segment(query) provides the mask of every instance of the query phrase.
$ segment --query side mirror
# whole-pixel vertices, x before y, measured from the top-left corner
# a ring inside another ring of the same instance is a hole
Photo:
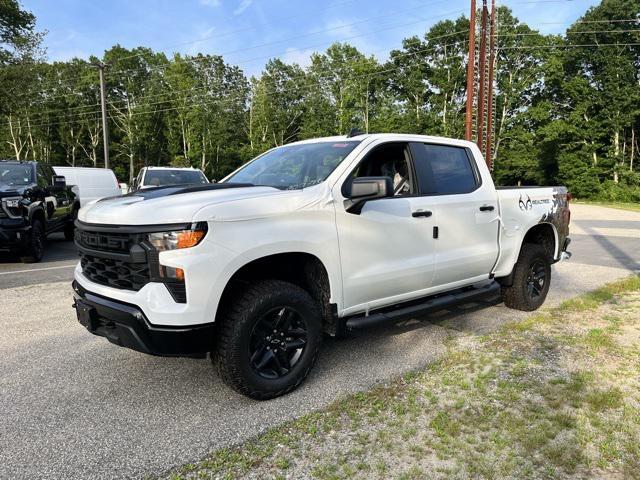
[[[57,175],[53,177],[53,182],[51,187],[51,191],[61,191],[65,189],[66,187],[66,178],[63,176],[57,176]]]
[[[345,202],[345,208],[349,213],[359,214],[363,206],[367,201],[376,199],[389,197],[393,196],[393,183],[391,177],[362,177],[353,179],[346,187],[344,194],[347,198]]]

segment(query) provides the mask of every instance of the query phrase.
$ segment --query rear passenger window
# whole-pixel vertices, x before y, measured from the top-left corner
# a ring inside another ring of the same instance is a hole
[[[432,144],[423,144],[424,150],[416,161],[416,169],[421,193],[446,195],[453,194],[468,193],[476,189],[479,183],[478,177],[464,148]]]

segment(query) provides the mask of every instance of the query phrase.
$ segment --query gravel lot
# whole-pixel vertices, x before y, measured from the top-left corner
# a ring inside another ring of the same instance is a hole
[[[458,330],[484,332],[524,315],[505,308],[494,299],[397,326],[360,333],[346,340],[328,340],[315,371],[300,389],[285,397],[267,402],[256,402],[235,394],[220,383],[207,360],[155,358],[110,345],[103,339],[89,335],[75,320],[69,282],[38,283],[39,274],[47,282],[46,270],[21,273],[25,280],[16,284],[15,275],[0,275],[1,307],[0,374],[0,478],[118,478],[160,474],[173,466],[199,459],[210,450],[247,439],[272,426],[325,405],[347,393],[360,390],[432,361],[443,352],[445,339]],[[571,262],[554,266],[549,305],[640,270],[640,214],[591,206],[572,206],[574,231]],[[5,264],[0,271],[10,271]]]

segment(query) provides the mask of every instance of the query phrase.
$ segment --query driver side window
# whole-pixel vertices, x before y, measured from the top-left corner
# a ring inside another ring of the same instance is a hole
[[[50,186],[52,182],[52,178],[50,178],[47,174],[47,173],[41,165],[37,165],[36,169],[37,181],[38,186],[42,188],[46,188]]]
[[[415,184],[415,180],[412,172],[408,144],[404,143],[388,143],[376,147],[368,153],[361,163],[355,169],[352,174],[352,178],[379,176],[391,177],[394,191],[394,196],[403,196],[414,195],[417,191]]]

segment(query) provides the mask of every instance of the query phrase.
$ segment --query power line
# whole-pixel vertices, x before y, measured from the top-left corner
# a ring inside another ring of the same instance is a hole
[[[525,46],[498,47],[498,50],[510,50],[515,49],[522,50],[564,48],[589,47],[624,46],[635,46],[640,45],[640,43],[592,43],[588,44],[568,44]],[[147,106],[165,104],[179,99],[178,95],[182,93],[190,93],[208,89],[208,86],[178,90],[174,91],[169,94],[163,93],[143,96],[137,99],[137,101],[143,101],[149,98],[165,96],[161,101],[147,104]],[[439,48],[468,43],[465,40],[448,44],[431,47],[411,52],[401,53],[395,57],[413,56],[418,53],[427,53],[432,52]],[[306,73],[300,77],[301,83],[297,85],[295,91],[313,85],[313,79],[318,77],[318,75]],[[394,71],[402,67],[401,65],[395,67],[375,72],[371,74],[366,74],[347,77],[342,80],[347,81],[368,76],[375,76]],[[63,116],[69,122],[93,115],[99,114],[100,110],[94,111],[80,112],[76,114]],[[463,31],[457,31],[428,39],[431,41],[464,33]],[[66,110],[51,110],[35,114],[36,118],[47,113],[54,113]],[[113,102],[109,102],[112,106],[119,103],[126,103],[129,99],[124,99]],[[49,125],[52,123],[46,122],[42,124],[35,124],[31,126]],[[460,55],[447,57],[447,59],[452,58],[462,58]],[[223,94],[227,95],[232,90],[228,90]],[[274,90],[267,93],[279,93]],[[426,64],[426,62],[419,62],[418,64]],[[63,120],[55,123],[61,123],[65,120]],[[8,125],[8,123],[3,123],[2,125]],[[289,80],[296,80],[294,77]]]
[[[640,19],[615,19],[611,20],[589,20],[569,22],[546,22],[540,23],[541,25],[550,24],[562,24],[591,23],[636,23],[640,24]],[[407,24],[396,25],[386,29],[373,32],[369,32],[345,38],[338,41],[345,41],[377,33],[381,31],[389,30],[417,23],[426,20],[434,20],[452,14],[465,12],[461,11],[456,11],[447,13],[435,17],[431,17]],[[267,58],[278,58],[290,52],[286,51],[277,56],[267,55],[258,57],[233,63],[235,67],[239,64],[248,63]],[[133,72],[145,70],[152,70],[165,69],[173,64],[169,63],[167,65],[159,66],[150,66],[143,68],[115,71],[120,73],[127,72]],[[323,46],[330,43],[335,43],[332,41],[301,47],[297,50],[306,50]],[[15,96],[16,97],[41,93],[46,93],[50,91],[55,91],[57,87],[33,92],[26,92],[23,94]],[[194,63],[212,58],[208,55],[203,57],[190,59],[182,62]],[[55,95],[49,99],[78,96],[77,92],[65,94]],[[567,0],[547,0],[551,2],[559,2]],[[530,3],[528,2],[514,2],[514,4],[521,3]],[[349,25],[343,25],[339,28],[345,28]],[[73,107],[81,109],[86,107]],[[96,102],[95,106],[100,105]],[[524,33],[520,35],[528,35]],[[224,53],[219,55],[221,57]]]
[[[243,28],[205,36],[198,39],[179,43],[163,47],[158,50],[160,53],[175,47],[195,44],[200,43],[216,38],[222,38],[248,31],[255,31],[255,25],[251,25],[251,26]],[[360,0],[348,0],[331,4],[318,9],[314,9],[290,16],[277,18],[272,21],[265,22],[259,25],[261,27],[275,23],[279,23],[296,18],[307,16],[313,12],[323,12],[346,4],[353,3]],[[116,60],[116,63],[133,57],[141,56],[141,54],[132,54],[132,55],[121,57]]]
[[[630,30],[595,30],[580,32],[584,34],[601,33],[623,33],[636,32],[640,33],[640,29],[632,29]],[[498,37],[514,37],[544,35],[534,32],[520,33],[497,34]],[[414,55],[418,53],[426,53],[432,50],[432,46],[430,48],[419,50],[413,52],[401,53],[395,56],[395,58]],[[451,33],[429,38],[428,41],[431,41],[456,35],[464,33],[464,31],[451,32]],[[210,86],[203,86],[175,91],[172,93],[178,93],[202,90],[206,90]],[[97,103],[88,105],[64,109],[64,111],[71,111],[81,109],[85,109],[100,105],[100,103]],[[167,96],[166,92],[157,94],[145,95],[137,100],[143,100],[156,97]],[[62,110],[58,109],[41,112],[43,114]],[[303,76],[305,81],[309,79],[310,73],[307,73]],[[114,102],[122,103],[127,102],[125,98]],[[439,48],[455,45],[455,43],[441,46]],[[82,112],[90,115],[98,112]]]
[[[353,39],[376,34],[380,32],[417,24],[428,20],[432,20],[458,13],[462,13],[462,10],[456,10],[432,17],[423,18],[405,23],[397,24],[384,28],[376,28],[376,30],[346,37],[339,40],[331,40],[325,41],[311,45],[307,45],[295,48],[298,50],[306,50],[342,42]],[[278,58],[289,53],[288,49],[279,55],[270,54],[234,62],[234,65],[250,63],[259,60],[265,59]],[[158,67],[140,68],[114,71],[117,74],[128,73],[146,70],[164,70],[172,64],[167,64]],[[195,57],[188,60],[182,60],[178,63],[199,63],[211,57],[206,56],[204,57]],[[346,24],[331,30],[344,28],[353,24]],[[221,57],[231,52],[224,52],[216,55]],[[286,40],[275,42],[276,43],[282,43]],[[376,16],[374,19],[381,18]]]
[[[287,42],[301,38],[343,29],[356,25],[372,21],[395,16],[408,12],[417,10],[414,8],[411,8],[366,18],[362,20],[312,32],[276,41],[245,47],[238,49],[219,53],[214,55],[221,57],[232,54]],[[375,34],[379,32],[407,26],[428,20],[435,19],[462,12],[458,10],[433,17],[422,18],[417,21],[390,26],[391,27],[348,37],[341,41]],[[156,66],[150,65],[143,67],[127,69],[112,70],[111,74],[117,74],[130,73],[142,71],[156,71],[165,69],[172,65],[170,62],[165,65],[160,65]],[[233,62],[236,65],[274,57],[273,53],[250,59]],[[208,55],[201,57],[193,57],[189,59],[181,60],[181,63],[198,63],[212,57]],[[300,47],[297,49],[307,49],[334,43],[336,40],[332,40],[309,46]],[[431,3],[426,6],[431,6],[440,3],[446,2],[449,0],[441,0]],[[119,59],[129,58],[142,56],[142,54],[137,54]],[[40,91],[42,93],[49,91],[54,91],[56,87]],[[17,97],[31,94],[33,92],[27,92]],[[284,51],[279,55],[286,55],[289,51]],[[65,96],[71,96],[74,94],[65,94]],[[173,64],[177,63],[175,60]]]
[[[597,47],[612,47],[635,46],[640,46],[640,42],[638,43],[602,43],[580,44],[573,44],[551,45],[527,46],[500,47],[497,49],[501,50],[522,49],[522,50],[535,49],[565,48]]]
[[[162,104],[178,98],[177,94],[207,90],[209,86],[191,88],[176,90],[169,93],[164,93],[145,95],[136,99],[139,102],[151,98],[160,97],[164,97],[162,101],[149,104],[148,105]],[[466,39],[448,44],[428,47],[411,52],[401,53],[394,56],[394,60],[399,57],[412,56],[419,53],[425,54],[430,52],[434,52],[438,49],[466,43]],[[314,78],[322,79],[322,76],[308,72],[303,74],[297,78],[289,78],[292,80],[299,80],[302,82],[296,87],[296,91],[307,86],[311,85]],[[371,75],[375,75],[399,69],[402,65],[398,66],[371,74],[366,74],[351,76],[344,79],[346,81]],[[71,119],[95,115],[101,112],[98,110],[86,112],[79,112],[76,114],[65,116]],[[460,30],[434,37],[430,37],[429,41],[432,41],[457,35],[464,33],[466,31]],[[47,113],[53,113],[72,110],[76,108],[70,109],[53,109],[41,112],[34,116],[41,116]],[[126,103],[131,99],[121,99],[119,100],[108,102],[112,105]],[[87,108],[100,105],[99,104],[87,106]],[[461,58],[449,56],[448,58]]]
[[[416,24],[426,20],[424,18],[419,20],[392,26],[387,28],[379,29],[372,32],[368,32],[343,38],[339,40],[332,40],[312,45],[303,46],[298,49],[304,50],[316,48],[339,42],[343,42],[365,36],[377,34],[377,33]],[[168,63],[165,65],[156,67],[150,66],[143,68],[139,68],[126,70],[122,70],[116,73],[130,73],[140,71],[156,71],[160,70],[164,72],[168,68],[180,63],[191,63],[202,62],[206,60],[210,60],[212,56],[204,56],[178,62]],[[288,51],[280,53],[280,56],[266,55],[243,61],[237,62],[232,66],[237,66],[237,64],[248,63],[258,60],[279,58],[289,53]],[[60,98],[64,98],[72,96],[78,96],[75,93],[69,94],[54,95],[48,99]],[[436,19],[455,13],[462,13],[460,11],[446,13],[435,17],[431,17],[427,19]],[[37,92],[26,92],[22,95],[32,95],[36,93],[45,93],[54,89]]]
[[[623,30],[600,30],[578,31],[573,32],[569,31],[565,33],[568,35],[581,35],[601,33],[640,33],[640,29],[625,29]],[[501,37],[524,36],[540,36],[545,37],[545,35],[535,31],[534,32],[518,33],[512,33],[498,34],[495,36]]]

